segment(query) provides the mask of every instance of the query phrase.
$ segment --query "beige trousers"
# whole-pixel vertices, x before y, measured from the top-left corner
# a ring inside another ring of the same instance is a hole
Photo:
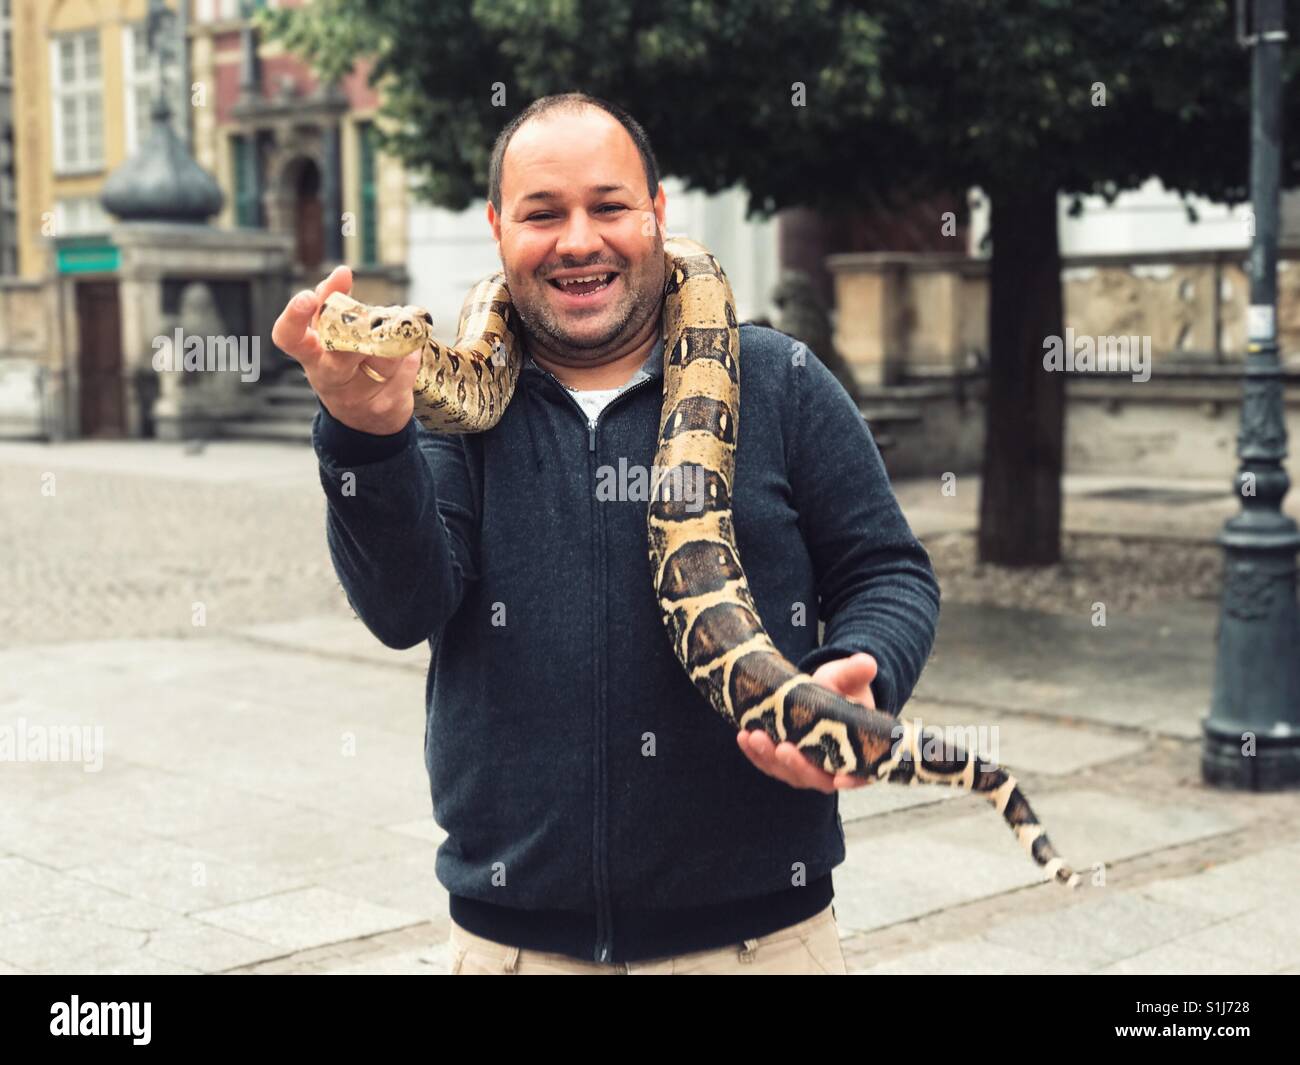
[[[646,975],[779,974],[808,975],[847,974],[832,907],[828,905],[823,911],[803,921],[764,936],[732,946],[645,961],[622,963],[602,963],[577,959],[566,955],[511,947],[474,935],[452,921],[450,936],[451,975],[613,975],[642,974]]]

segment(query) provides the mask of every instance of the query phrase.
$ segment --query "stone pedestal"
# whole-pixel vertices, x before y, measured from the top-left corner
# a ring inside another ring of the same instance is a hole
[[[123,222],[114,226],[109,237],[119,249],[123,363],[130,436],[140,436],[149,428],[164,440],[219,436],[223,421],[246,414],[257,406],[258,381],[277,372],[285,357],[274,348],[269,332],[289,296],[292,238],[254,230],[225,231],[198,224],[163,222]]]
[[[962,370],[971,350],[984,350],[981,343],[987,304],[986,263],[957,253],[887,253],[836,254],[826,259],[835,281],[837,313],[836,345],[863,386],[872,387],[896,384],[907,371],[925,370],[944,371]]]

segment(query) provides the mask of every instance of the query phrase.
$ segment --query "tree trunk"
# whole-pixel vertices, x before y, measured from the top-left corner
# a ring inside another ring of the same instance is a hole
[[[1065,404],[1065,373],[1044,370],[1044,341],[1049,336],[1063,337],[1063,308],[1057,223],[1056,189],[1026,186],[990,189],[993,256],[990,268],[989,336],[990,352],[978,547],[980,561],[1016,566],[1048,565],[1060,559],[1061,491]]]

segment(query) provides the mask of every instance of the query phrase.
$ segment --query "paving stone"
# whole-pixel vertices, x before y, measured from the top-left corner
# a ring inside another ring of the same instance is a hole
[[[295,877],[310,877],[326,869],[384,856],[423,851],[425,847],[418,841],[358,822],[313,810],[300,810],[261,825],[222,829],[195,835],[188,842],[197,849],[214,853],[233,863],[252,864],[280,875]]]
[[[430,815],[415,820],[383,826],[388,831],[427,841],[432,844],[435,848],[447,838],[447,834]]]
[[[1176,945],[1187,949],[1211,954],[1217,957],[1238,959],[1242,963],[1249,963],[1265,967],[1272,972],[1300,965],[1300,919],[1294,914],[1294,894],[1290,909],[1259,910],[1225,919],[1212,926],[1179,938]]]
[[[1096,975],[1262,975],[1275,971],[1265,965],[1256,961],[1190,949],[1177,940],[1123,959],[1095,970]]]
[[[944,602],[934,653],[915,690],[919,699],[1024,711],[1140,729],[1182,737],[1198,735],[1212,685],[1213,656],[1199,650],[1212,647],[1217,609],[1211,604],[1189,604],[1155,618],[1110,616],[1105,627],[1092,627],[1090,616],[1058,617],[1029,611],[957,602]]]
[[[265,868],[231,862],[209,852],[176,844],[156,843],[132,851],[111,861],[77,866],[72,873],[77,879],[109,888],[124,895],[146,900],[179,914],[214,908],[235,902],[308,886],[302,878],[276,874]]]
[[[68,914],[57,914],[0,924],[0,959],[32,973],[65,973],[74,965],[81,971],[97,971],[101,965],[116,964],[139,953],[150,936],[150,932],[120,928]]]
[[[355,961],[324,969],[324,973],[330,975],[448,975],[450,968],[449,946],[445,945]]]
[[[1188,802],[1161,802],[1087,789],[1072,790],[1027,796],[1058,852],[1080,872],[1091,870],[1095,862],[1110,863],[1232,831],[1242,825],[1242,818],[1225,806],[1212,807]],[[947,821],[927,829],[932,838],[985,848],[1000,861],[1013,854],[1029,865],[1028,859],[1005,824],[989,804],[971,797],[985,808],[984,816]]]
[[[219,928],[200,920],[188,919],[177,925],[170,926],[152,935],[146,948],[149,955],[164,964],[177,964],[204,972],[212,973],[237,968],[282,955],[286,948]]]
[[[358,618],[345,618],[327,615],[252,626],[241,630],[242,634],[262,642],[304,652],[332,657],[362,658],[383,665],[404,667],[426,673],[430,663],[430,649],[424,642],[406,650],[395,650],[380,643]]]
[[[841,820],[848,823],[916,807],[928,805],[961,797],[960,793],[944,787],[882,784],[878,781],[864,787],[841,791],[838,798]]]
[[[124,899],[122,894],[77,879],[62,872],[46,868],[21,857],[0,858],[0,939],[4,934],[3,929],[10,923],[78,911],[98,903],[111,903]]]
[[[1088,971],[1173,941],[1211,925],[1218,918],[1206,913],[1120,891],[1084,888],[1085,895],[1078,903],[1061,910],[1006,921],[983,932],[984,939],[1004,947],[1056,960]]]
[[[314,881],[319,885],[379,905],[414,914],[431,921],[446,921],[450,901],[447,892],[435,875],[436,848],[431,847],[372,860],[338,866],[317,874]]]
[[[835,872],[837,919],[843,935],[883,927],[957,905],[1029,885],[1040,879],[1033,866],[1023,856],[1020,862],[990,862],[978,849],[934,840],[929,833],[899,833],[881,835],[861,844],[850,843],[846,860]],[[852,827],[845,833],[852,840]]]
[[[969,940],[941,944],[888,961],[875,964],[857,963],[850,965],[851,973],[857,975],[973,975],[1064,974],[1081,972],[1078,968],[1036,955],[1007,948],[975,937]]]
[[[908,717],[941,730],[946,742],[956,742],[967,748],[973,745],[983,758],[990,759],[1019,773],[1031,772],[1052,775],[1065,775],[1122,758],[1135,756],[1148,745],[1144,738],[1099,732],[1094,729],[1036,721],[1013,715],[1001,715],[977,708],[963,709],[946,705],[926,704],[924,711],[909,705]]]
[[[64,975],[200,975],[202,970],[186,966],[139,951],[98,954],[88,958],[78,959],[60,970]]]
[[[320,888],[308,888],[201,912],[193,916],[201,921],[256,940],[294,951],[374,934],[420,922],[419,916],[377,906],[356,898]]]

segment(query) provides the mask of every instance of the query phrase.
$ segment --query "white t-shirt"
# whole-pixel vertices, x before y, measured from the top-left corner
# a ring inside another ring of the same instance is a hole
[[[645,367],[656,358],[662,344],[662,337],[653,347],[642,365],[624,385],[612,388],[580,390],[564,386],[583,409],[588,418],[589,426],[594,426],[600,413],[618,394],[650,377]]]

